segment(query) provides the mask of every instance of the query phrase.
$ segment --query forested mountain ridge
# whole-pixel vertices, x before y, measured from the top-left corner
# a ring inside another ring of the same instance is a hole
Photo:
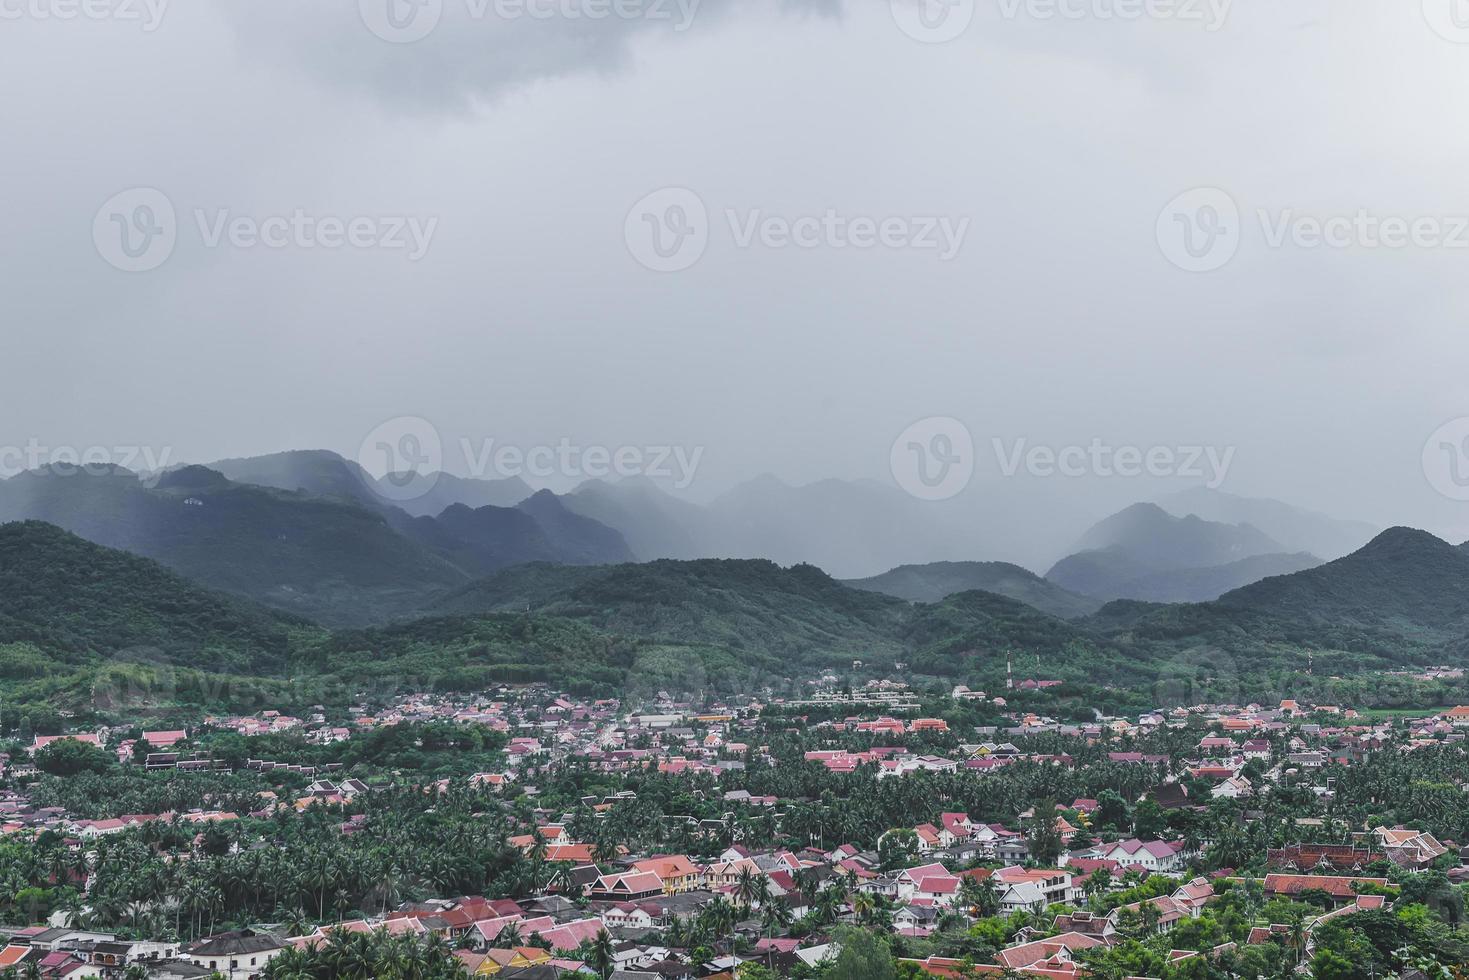
[[[47,523],[25,522],[0,525],[0,645],[24,645],[62,663],[84,663],[90,659],[130,653],[147,656],[150,662],[168,662],[207,670],[280,671],[289,659],[294,635],[325,634],[317,628],[223,594],[205,590],[149,559],[94,544]]]
[[[1048,580],[1071,591],[1104,600],[1123,599],[1170,602],[1208,602],[1230,590],[1268,576],[1297,572],[1321,563],[1311,554],[1294,553],[1254,526],[1205,520],[1196,515],[1173,516],[1156,504],[1140,503],[1125,509],[1094,525],[1078,542],[1073,553],[1055,564],[1045,575]]]
[[[277,460],[267,474],[281,483],[310,482],[310,490],[232,481],[216,470],[194,465],[158,474],[147,483],[125,468],[32,470],[0,482],[0,521],[40,520],[55,524],[96,543],[152,558],[206,587],[228,591],[336,627],[363,625],[410,613],[433,597],[498,569],[527,561],[612,562],[631,559],[617,532],[552,505],[538,508],[545,525],[529,510],[488,506],[475,510],[456,506],[446,518],[414,517],[373,497],[349,464],[332,454],[292,454],[292,466]]]
[[[938,602],[951,595],[978,590],[1009,597],[1060,618],[1073,618],[1097,612],[1103,601],[1069,591],[1017,565],[1000,562],[937,562],[923,565],[904,565],[874,577],[845,581],[851,587],[886,594],[916,602]]]
[[[1353,556],[1310,571],[1265,580],[1216,602],[1174,605],[1115,602],[1086,617],[1066,621],[994,592],[969,591],[921,604],[847,586],[810,565],[787,568],[759,560],[711,560],[583,567],[544,564],[514,567],[451,591],[421,611],[426,618],[335,634],[198,587],[150,561],[97,546],[48,525],[32,522],[4,527],[0,589],[0,644],[8,644],[0,684],[32,679],[47,665],[90,671],[125,651],[143,649],[145,661],[265,678],[318,677],[341,697],[369,682],[471,688],[491,683],[545,681],[610,697],[661,689],[698,692],[768,685],[794,692],[819,673],[847,674],[861,661],[859,674],[988,686],[1003,683],[1006,662],[1013,659],[1017,678],[1056,679],[1106,698],[1144,705],[1159,681],[1180,676],[1226,680],[1240,696],[1314,664],[1323,675],[1350,676],[1417,663],[1462,663],[1469,654],[1469,553],[1421,532],[1390,530]],[[217,479],[206,472],[180,475],[193,494]],[[86,675],[74,672],[71,682],[85,687]]]

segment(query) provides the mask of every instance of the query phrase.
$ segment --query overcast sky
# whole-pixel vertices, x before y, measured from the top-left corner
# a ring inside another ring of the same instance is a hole
[[[319,446],[353,455],[379,424],[402,415],[432,422],[450,469],[464,471],[459,443],[702,448],[695,495],[707,497],[760,472],[798,483],[830,476],[892,480],[889,450],[908,425],[933,416],[960,419],[975,443],[977,481],[1003,479],[993,446],[1215,447],[1235,451],[1222,489],[1300,502],[1340,516],[1469,536],[1469,503],[1457,501],[1449,451],[1469,430],[1437,428],[1469,414],[1469,127],[1469,9],[1454,21],[1451,0],[1351,3],[1344,0],[1158,0],[960,0],[944,22],[909,7],[938,0],[622,0],[624,16],[601,16],[612,0],[530,0],[546,18],[491,0],[213,0],[92,0],[91,16],[69,17],[83,0],[0,0],[0,151],[4,445],[166,447],[174,462]],[[1123,498],[1156,491],[1095,476],[1051,478]],[[1316,244],[1310,220],[1346,219],[1331,226],[1339,244]],[[298,212],[316,224],[303,231],[269,219]]]

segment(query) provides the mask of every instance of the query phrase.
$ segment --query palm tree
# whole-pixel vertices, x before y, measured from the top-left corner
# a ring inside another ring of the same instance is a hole
[[[747,915],[752,904],[759,894],[760,889],[757,883],[757,877],[752,871],[750,866],[747,864],[741,868],[734,885],[734,895],[736,899],[745,910]]]
[[[762,925],[768,937],[773,937],[777,929],[783,930],[789,927],[794,920],[793,912],[783,900],[773,900],[763,904],[761,908],[761,917]]]
[[[495,938],[493,945],[497,948],[512,948],[522,945],[524,939],[519,921],[512,921],[501,928]]]
[[[690,931],[683,919],[674,914],[668,926],[664,931],[662,941],[671,948],[679,949],[686,948],[690,941]]]
[[[605,980],[610,977],[615,965],[615,952],[612,940],[606,929],[601,929],[597,934],[594,940],[590,943],[588,951],[590,964],[597,970],[599,975]]]
[[[838,917],[840,910],[846,899],[845,893],[839,884],[832,883],[818,894],[816,898],[816,912],[819,920],[824,923],[834,922]]]

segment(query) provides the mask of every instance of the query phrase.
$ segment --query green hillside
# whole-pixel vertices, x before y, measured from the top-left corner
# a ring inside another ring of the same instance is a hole
[[[1469,633],[1469,552],[1455,547],[1426,532],[1400,527],[1383,532],[1360,550],[1334,562],[1293,575],[1267,579],[1226,594],[1219,599],[1220,606],[1259,611],[1304,626],[1350,625],[1386,630],[1414,639],[1444,639]]]
[[[280,684],[262,679],[282,676],[327,635],[320,629],[224,594],[203,589],[151,560],[99,546],[46,523],[26,522],[0,525],[0,689],[11,725],[22,717],[59,724],[58,712],[67,711],[80,718],[99,710],[129,715],[138,710],[182,702],[199,705],[247,704],[279,695]]]
[[[470,577],[438,554],[396,533],[383,516],[344,499],[228,482],[216,471],[190,466],[168,474],[152,488],[139,481],[136,475],[123,469],[92,475],[33,471],[0,483],[0,520],[45,520],[101,545],[152,558],[203,586],[231,592],[331,625],[343,625],[414,607],[436,592],[464,583]]]
[[[459,615],[529,609],[537,614],[577,620],[610,632],[685,644],[715,645],[741,651],[836,664],[853,658],[897,660],[904,650],[898,634],[908,606],[897,599],[848,588],[812,566],[783,567],[761,560],[702,560],[689,562],[664,561],[590,569],[543,565],[509,570],[461,589],[432,605],[431,613]]]
[[[608,633],[582,622],[554,617],[499,614],[486,616],[433,618],[379,629],[338,634],[317,651],[319,669],[344,694],[384,694],[412,690],[474,690],[497,684],[544,682],[569,691],[638,700],[664,691],[687,695],[747,689],[758,683],[782,683],[789,664],[763,651],[733,651],[713,645],[671,643],[649,638]]]
[[[959,593],[979,590],[1015,599],[1048,614],[1064,618],[1075,618],[1096,612],[1102,605],[1101,601],[1069,591],[1019,566],[1001,562],[939,562],[920,565],[904,565],[874,577],[844,582],[853,588],[877,592],[915,602],[933,603]]]
[[[163,474],[154,485],[119,467],[98,472],[36,470],[0,482],[0,521],[44,520],[102,545],[150,557],[197,582],[341,629],[379,623],[414,612],[433,598],[501,568],[531,561],[560,561],[592,564],[630,560],[631,554],[616,531],[564,509],[554,496],[523,508],[452,506],[437,517],[413,517],[376,499],[355,466],[330,453],[294,453],[252,461],[229,461],[256,479],[282,484],[236,482],[209,467],[189,466]]]
[[[429,607],[428,618],[333,634],[206,590],[146,559],[99,547],[49,525],[25,522],[0,528],[0,694],[33,710],[103,711],[131,702],[97,695],[104,676],[138,680],[138,671],[185,667],[226,680],[187,679],[190,691],[169,690],[149,703],[306,707],[424,689],[474,690],[498,683],[544,682],[580,692],[642,700],[663,691],[695,695],[719,691],[796,690],[818,672],[845,673],[860,659],[869,672],[940,686],[959,682],[995,691],[1004,683],[1007,657],[1014,660],[1015,678],[1065,681],[1055,694],[1082,711],[1088,705],[1130,710],[1183,701],[1264,699],[1303,680],[1309,667],[1344,697],[1381,686],[1380,670],[1419,663],[1463,663],[1469,654],[1463,596],[1469,591],[1469,554],[1419,532],[1390,531],[1353,556],[1306,572],[1269,579],[1211,603],[1167,605],[1115,601],[1088,617],[1066,621],[1006,596],[980,591],[959,592],[934,603],[914,603],[842,584],[809,565],[784,568],[761,560],[669,562],[599,567],[520,565],[458,589]],[[235,493],[233,484],[211,489],[195,484],[190,493]]]

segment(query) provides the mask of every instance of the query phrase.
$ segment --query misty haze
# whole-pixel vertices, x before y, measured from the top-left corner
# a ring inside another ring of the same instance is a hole
[[[922,977],[1405,980],[1463,975],[1469,779],[1469,275],[1469,3],[1464,0],[278,0],[0,0],[2,350],[0,488],[0,978],[419,977],[911,980]]]

